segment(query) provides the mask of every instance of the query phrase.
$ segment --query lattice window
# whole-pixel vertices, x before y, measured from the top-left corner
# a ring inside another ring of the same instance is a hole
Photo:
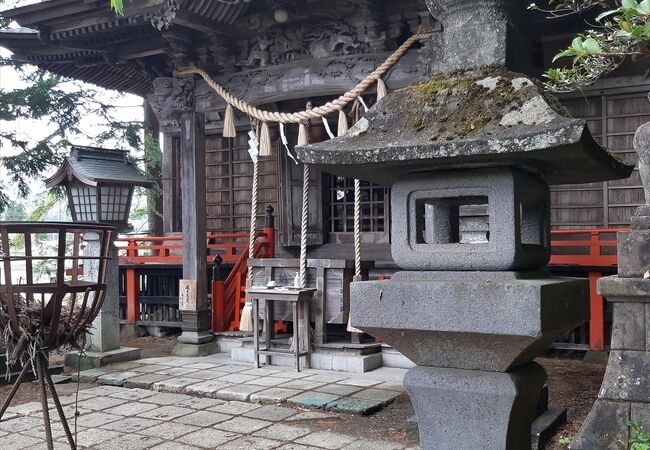
[[[340,176],[330,175],[329,192],[329,231],[333,233],[350,233],[354,231],[354,180]],[[389,188],[366,182],[361,182],[361,232],[388,232],[387,222],[389,219],[388,212]]]
[[[97,187],[81,186],[71,186],[69,190],[72,203],[79,206],[77,209],[77,216],[75,220],[80,221],[93,222],[97,221]]]

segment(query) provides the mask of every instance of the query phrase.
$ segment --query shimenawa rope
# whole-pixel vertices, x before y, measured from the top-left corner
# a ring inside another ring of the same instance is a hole
[[[249,103],[234,96],[212,78],[203,68],[192,66],[174,71],[174,76],[200,75],[209,86],[230,105],[244,113],[262,122],[293,123],[304,123],[311,119],[318,119],[331,113],[342,110],[347,104],[356,99],[370,86],[381,78],[408,50],[414,43],[432,37],[432,32],[420,32],[410,37],[379,66],[363,80],[351,90],[332,101],[315,108],[292,113],[274,112],[259,109]]]

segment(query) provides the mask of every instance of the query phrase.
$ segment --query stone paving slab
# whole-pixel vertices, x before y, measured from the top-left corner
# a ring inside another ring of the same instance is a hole
[[[299,412],[293,409],[280,406],[270,405],[266,405],[243,414],[246,418],[247,417],[262,419],[272,421],[281,421],[286,419],[298,413]]]
[[[333,394],[322,393],[318,392],[304,392],[288,399],[288,402],[304,408],[324,408],[330,403],[340,398],[341,397]]]
[[[349,444],[359,439],[352,436],[342,434],[328,431],[319,431],[317,432],[311,433],[303,437],[296,440],[296,443],[315,446],[333,450],[340,449]],[[369,450],[372,448],[368,447]]]
[[[287,403],[306,408],[318,408],[356,414],[369,414],[379,410],[405,392],[401,382],[405,370],[384,371],[380,369],[367,374],[356,374],[307,369],[297,372],[291,368],[268,366],[254,368],[251,364],[231,362],[225,355],[214,355],[198,358],[165,357],[144,359],[80,372],[79,377],[83,380],[93,380],[108,387],[119,386],[177,394],[187,394],[202,398],[223,401],[238,401],[268,404]],[[176,402],[171,397],[165,404],[172,405]],[[110,392],[94,391],[96,395]]]
[[[148,373],[146,374],[142,374],[125,380],[124,386],[128,388],[132,388],[151,389],[154,384],[168,379],[173,378],[169,375],[166,375],[154,373]]]
[[[405,446],[396,442],[366,440],[360,437],[316,429],[311,429],[309,423],[336,418],[332,413],[316,411],[304,411],[286,406],[262,405],[236,401],[223,401],[180,394],[163,393],[110,386],[98,386],[84,391],[86,407],[78,418],[79,447],[95,450],[196,450],[206,448],[225,450],[263,450],[267,449],[306,450],[320,449],[345,450],[402,450]],[[45,434],[41,416],[35,405],[28,404],[13,418],[0,422],[1,448],[46,450]],[[53,418],[52,427],[56,450],[68,448],[61,424]],[[91,410],[102,405],[113,405],[99,411]],[[67,409],[71,413],[73,404]]]

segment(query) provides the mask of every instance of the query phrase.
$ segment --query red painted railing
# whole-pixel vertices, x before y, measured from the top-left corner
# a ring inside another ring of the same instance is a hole
[[[151,237],[145,236],[120,238],[116,240],[116,244],[119,248],[119,260],[121,265],[152,264],[164,264],[169,265],[182,264],[182,256],[183,238],[180,234],[163,237]],[[219,253],[225,263],[234,263],[238,261],[241,255],[248,246],[249,235],[246,231],[238,233],[211,233],[207,235],[207,247],[206,262],[211,263],[214,255]],[[265,238],[264,232],[258,232],[258,238]]]
[[[603,228],[599,229],[571,230],[553,230],[551,244],[553,252],[549,265],[600,268],[615,268],[617,264],[616,245],[617,247],[616,232],[628,230],[623,228]]]
[[[233,266],[226,281],[213,281],[212,286],[213,294],[212,298],[213,313],[212,322],[214,331],[224,331],[227,323],[230,330],[238,328],[241,309],[245,301],[245,295],[249,237],[248,233],[209,233],[207,237],[207,247],[206,262],[213,263],[215,253],[222,257],[222,262]],[[137,324],[140,319],[139,314],[138,295],[139,289],[137,271],[139,265],[182,265],[182,235],[164,237],[130,237],[118,239],[116,244],[119,248],[119,264],[125,266],[126,316],[127,324]],[[255,257],[273,257],[275,248],[275,230],[270,226],[256,234]]]
[[[589,350],[594,351],[605,351],[605,299],[597,293],[597,282],[604,270],[610,271],[616,270],[617,262],[616,246],[617,247],[616,233],[622,231],[628,231],[624,228],[603,228],[601,229],[567,230],[553,230],[551,244],[553,253],[550,260],[550,265],[557,267],[564,266],[574,268],[579,271],[586,271],[588,275],[590,292]]]

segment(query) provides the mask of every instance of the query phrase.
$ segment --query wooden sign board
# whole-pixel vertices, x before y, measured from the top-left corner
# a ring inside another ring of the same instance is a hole
[[[196,280],[192,280],[181,279],[179,282],[179,309],[182,311],[193,311],[197,310],[196,287]]]

